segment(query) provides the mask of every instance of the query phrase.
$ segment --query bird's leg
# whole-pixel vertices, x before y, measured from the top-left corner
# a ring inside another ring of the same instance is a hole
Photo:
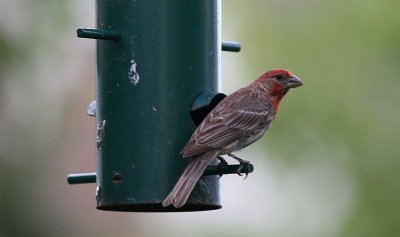
[[[221,162],[217,165],[219,166],[223,166],[228,165],[228,163],[223,157],[219,156],[215,157]]]
[[[222,167],[228,165],[228,163],[223,157],[219,156],[215,157],[220,161],[217,165],[216,168],[218,172],[221,168]],[[219,174],[219,175],[221,178],[223,174]]]
[[[241,172],[245,164],[250,164],[250,162],[246,160],[244,160],[236,156],[231,153],[227,153],[227,155],[233,158],[238,161],[240,165],[239,166],[239,167],[236,172],[239,176],[242,176],[242,173]],[[246,176],[245,178],[247,178],[248,174],[247,172],[246,174],[245,172]]]

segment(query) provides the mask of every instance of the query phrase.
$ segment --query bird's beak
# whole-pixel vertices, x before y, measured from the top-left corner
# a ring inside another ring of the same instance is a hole
[[[288,89],[289,88],[295,88],[303,85],[303,83],[298,77],[293,75],[293,76],[289,78],[289,80],[286,85]]]

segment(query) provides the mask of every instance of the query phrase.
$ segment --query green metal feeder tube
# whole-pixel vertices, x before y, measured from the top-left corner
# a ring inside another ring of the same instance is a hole
[[[196,97],[205,91],[217,94],[219,79],[221,44],[219,31],[220,17],[220,0],[198,1],[174,0],[96,0],[97,21],[97,29],[119,34],[119,39],[97,40],[97,77],[96,98],[97,148],[97,208],[102,210],[123,211],[187,211],[210,210],[220,208],[218,175],[204,176],[196,187],[186,205],[179,209],[162,207],[161,203],[180,176],[187,162],[178,154],[190,137],[195,127],[192,121],[190,112],[192,104]]]

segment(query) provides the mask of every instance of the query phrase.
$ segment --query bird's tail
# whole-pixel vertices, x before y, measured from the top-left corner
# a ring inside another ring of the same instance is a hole
[[[195,186],[200,178],[204,172],[209,163],[219,154],[215,151],[210,151],[190,158],[188,163],[183,173],[168,196],[165,199],[162,204],[165,207],[171,205],[171,204],[178,208],[182,207],[186,202]]]

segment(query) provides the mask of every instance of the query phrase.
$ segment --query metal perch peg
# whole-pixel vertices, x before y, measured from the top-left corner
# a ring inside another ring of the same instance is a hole
[[[92,183],[96,183],[96,173],[94,172],[92,173],[85,173],[69,174],[67,178],[68,185],[69,184],[77,184]]]
[[[246,175],[253,172],[254,168],[255,167],[251,164],[250,163],[246,164],[243,164],[243,166],[241,168],[240,165],[234,165],[214,166],[208,166],[205,171],[203,175],[207,176],[208,175],[221,175],[219,176],[226,174],[237,174],[237,172],[240,168],[240,173],[242,174],[246,174]]]
[[[95,171],[90,173],[81,173],[69,174],[67,178],[67,182],[72,185],[75,184],[96,183],[96,175]],[[238,172],[237,171],[240,165],[226,165],[224,166],[208,166],[204,173],[205,176],[214,175],[234,174]],[[254,169],[253,165],[249,163],[250,164],[244,164],[241,168],[241,173],[245,174],[252,173]]]
[[[240,43],[236,42],[222,42],[222,51],[239,52],[240,52],[241,48],[241,47]]]
[[[119,31],[115,30],[92,29],[90,28],[78,28],[77,31],[77,36],[80,38],[88,38],[95,39],[108,40],[117,41],[121,38],[121,34]]]

